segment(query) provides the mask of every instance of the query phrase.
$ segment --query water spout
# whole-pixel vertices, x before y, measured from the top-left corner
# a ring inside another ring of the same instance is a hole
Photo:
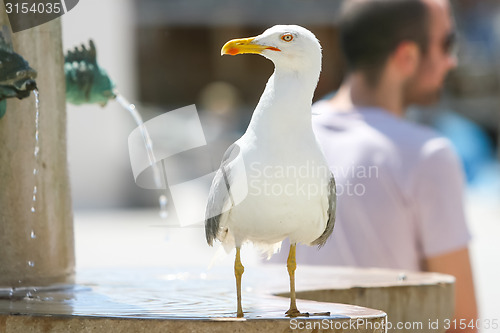
[[[89,46],[82,45],[67,53],[65,57],[66,95],[67,102],[77,105],[86,104],[99,104],[104,107],[110,99],[115,99],[122,107],[128,111],[141,131],[150,166],[152,167],[155,187],[159,189],[166,188],[166,177],[161,175],[159,166],[154,154],[153,147],[153,143],[141,116],[134,105],[128,101],[115,89],[115,85],[108,75],[106,71],[99,66],[97,62],[97,54],[95,45],[93,41],[89,39]],[[160,216],[165,219],[168,215],[166,206],[167,204],[167,196],[163,194],[159,196]]]
[[[22,99],[30,95],[30,91],[35,90],[37,87],[35,79],[37,75],[37,72],[29,66],[28,62],[20,55],[14,52],[13,50],[10,33],[6,26],[2,26],[2,31],[0,31],[0,118],[2,118],[6,112],[6,99],[15,97],[19,99]]]
[[[115,85],[108,76],[107,72],[98,65],[97,60],[97,54],[94,42],[90,39],[88,48],[83,44],[66,53],[64,66],[66,81],[66,100],[70,103],[77,105],[86,104],[99,104],[104,107],[109,100],[116,97],[113,92]]]

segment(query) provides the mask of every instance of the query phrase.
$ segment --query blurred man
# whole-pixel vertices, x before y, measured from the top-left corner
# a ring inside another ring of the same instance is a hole
[[[454,34],[448,1],[441,0],[347,0],[343,8],[339,25],[342,48],[349,67],[349,73],[338,92],[331,100],[316,103],[313,108],[313,127],[337,181],[338,200],[337,221],[332,237],[320,251],[306,247],[297,250],[297,261],[302,263],[395,268],[446,273],[456,276],[456,319],[464,319],[468,323],[477,317],[475,297],[468,250],[470,235],[465,222],[463,202],[463,174],[458,160],[449,142],[430,129],[407,122],[402,117],[407,106],[413,104],[426,105],[437,101],[446,75],[457,63],[451,52]],[[476,332],[475,328],[459,332]]]

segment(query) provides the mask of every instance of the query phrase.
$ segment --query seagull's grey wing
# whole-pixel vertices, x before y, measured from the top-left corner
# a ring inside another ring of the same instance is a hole
[[[313,245],[318,245],[319,249],[325,244],[327,240],[333,232],[335,222],[336,204],[336,187],[335,180],[332,173],[329,183],[328,188],[328,198],[329,204],[327,214],[328,212],[328,220],[327,225],[322,235],[312,242]]]
[[[238,155],[240,150],[238,144],[232,144],[226,151],[222,160],[221,165],[214,178],[209,194],[205,217],[205,231],[207,243],[212,247],[214,239],[216,239],[219,231],[220,222],[223,212],[224,207],[227,203],[231,199],[231,206],[234,206],[234,202],[231,196],[230,188],[231,180],[231,174],[229,164]]]

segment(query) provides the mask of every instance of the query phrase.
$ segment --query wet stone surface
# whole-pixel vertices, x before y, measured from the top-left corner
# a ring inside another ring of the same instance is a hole
[[[0,314],[26,314],[62,316],[91,316],[115,318],[189,319],[234,318],[236,301],[233,276],[230,269],[216,269],[208,271],[193,269],[175,270],[159,269],[125,270],[95,269],[77,273],[77,286],[55,286],[51,288],[27,288],[8,291],[4,289],[0,293]],[[262,270],[245,273],[246,282],[243,286],[243,305],[246,318],[287,319],[284,314],[289,305],[289,300],[284,297],[274,296],[270,288],[277,288],[264,280],[270,277],[262,276]],[[336,304],[329,304],[298,300],[298,307],[303,311],[312,312],[330,312],[329,318],[348,319],[354,317],[380,318],[384,316],[383,312],[359,307]],[[286,292],[286,286],[280,286],[277,291]],[[276,273],[273,268],[266,273]]]

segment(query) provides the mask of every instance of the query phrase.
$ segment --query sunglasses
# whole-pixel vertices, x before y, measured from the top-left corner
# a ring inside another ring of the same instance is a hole
[[[451,31],[453,32],[448,33],[442,42],[442,49],[443,53],[450,55],[456,55],[457,53],[457,35],[455,31]]]

